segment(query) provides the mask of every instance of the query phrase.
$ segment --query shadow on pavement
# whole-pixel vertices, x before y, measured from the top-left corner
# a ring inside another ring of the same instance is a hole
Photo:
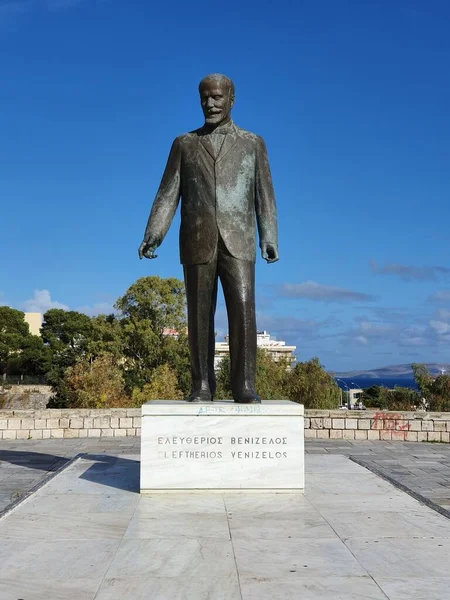
[[[45,471],[55,471],[68,462],[70,459],[63,457],[44,453],[8,450],[0,450],[0,468],[1,466],[1,462],[6,462],[18,466]]]
[[[140,461],[102,454],[83,454],[80,458],[81,460],[96,461],[79,477],[82,479],[121,490],[139,493],[140,489]],[[72,459],[50,454],[10,450],[0,450],[0,469],[3,462],[22,467],[48,472],[57,471]]]
[[[89,467],[79,478],[109,487],[129,492],[140,493],[140,461],[113,456],[104,455],[84,454],[81,460],[98,461]]]

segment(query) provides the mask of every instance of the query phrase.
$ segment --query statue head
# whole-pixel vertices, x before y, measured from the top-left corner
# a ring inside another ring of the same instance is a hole
[[[223,122],[225,122],[229,119],[235,96],[234,85],[231,79],[221,74],[212,74],[203,78],[199,85],[199,91],[201,104],[206,124],[216,126]]]

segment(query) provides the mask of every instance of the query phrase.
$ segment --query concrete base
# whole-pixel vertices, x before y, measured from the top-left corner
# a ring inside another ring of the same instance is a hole
[[[301,492],[304,488],[304,415],[303,405],[288,401],[264,401],[260,404],[244,405],[228,401],[209,403],[193,403],[177,401],[151,401],[142,406],[141,445],[141,493],[160,491],[214,490],[223,491],[287,491]]]

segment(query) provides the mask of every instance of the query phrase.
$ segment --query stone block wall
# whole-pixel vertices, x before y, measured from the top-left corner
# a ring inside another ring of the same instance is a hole
[[[345,410],[327,411],[306,410],[305,415],[305,439],[333,439],[356,440],[380,440],[387,441],[391,440],[450,443],[450,413],[424,412],[361,411],[349,411]]]
[[[450,413],[415,412],[361,411],[337,410],[333,411],[305,410],[305,439],[379,440],[390,440],[440,442],[450,443]],[[34,410],[0,410],[0,440],[103,437],[120,437],[140,435],[141,420],[139,407],[134,409],[72,409],[62,410],[56,409]]]
[[[0,440],[30,439],[75,438],[98,437],[123,437],[140,435],[141,419],[141,409],[67,409],[63,410],[57,409],[0,411]]]
[[[23,392],[7,391],[5,392],[0,392],[0,410],[42,410],[46,408],[52,396],[52,393],[42,392],[35,392],[29,391]]]
[[[16,385],[14,384],[7,387],[7,391],[18,394],[31,392],[35,393],[39,393],[51,395],[53,394],[52,387],[48,385],[36,384],[24,384]]]

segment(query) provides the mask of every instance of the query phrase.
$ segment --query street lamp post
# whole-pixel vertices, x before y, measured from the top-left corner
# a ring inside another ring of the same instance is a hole
[[[347,389],[347,408],[349,411],[350,407],[350,391],[349,387],[346,382],[339,378],[336,378],[337,381],[339,381],[344,384]],[[341,393],[341,397],[342,399],[342,395]],[[341,391],[342,393],[342,390]]]
[[[349,382],[356,387],[354,388],[357,389],[361,389],[361,387],[357,384],[354,382]],[[361,398],[358,399],[361,400]]]

